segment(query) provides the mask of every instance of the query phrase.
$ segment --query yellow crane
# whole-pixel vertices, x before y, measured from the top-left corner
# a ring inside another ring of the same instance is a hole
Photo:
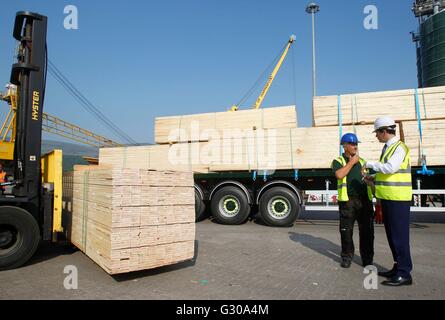
[[[295,35],[291,35],[285,48],[281,56],[268,79],[266,84],[262,90],[253,107],[253,109],[258,109],[260,108],[263,101],[269,90],[271,85],[274,80],[286,57],[291,46],[294,42],[296,39]],[[230,110],[231,111],[236,111],[239,109],[239,105],[233,105]]]
[[[42,131],[62,136],[71,140],[96,147],[111,147],[120,146],[121,144],[90,131],[51,115],[42,112]],[[0,160],[13,160],[14,156],[14,146],[16,138],[16,115],[18,99],[19,99],[16,86],[8,84],[6,94],[0,94],[0,100],[6,101],[10,107],[9,111],[0,129]]]

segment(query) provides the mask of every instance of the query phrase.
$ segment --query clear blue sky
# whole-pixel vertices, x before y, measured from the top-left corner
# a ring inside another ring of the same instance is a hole
[[[8,83],[15,44],[11,34],[16,10],[30,10],[49,16],[48,41],[49,57],[79,89],[113,121],[138,142],[153,142],[153,119],[158,116],[224,111],[239,100],[282,48],[291,34],[295,34],[297,38],[294,48],[296,80],[296,94],[293,88],[291,54],[287,59],[263,104],[264,107],[293,104],[296,98],[299,126],[311,126],[311,18],[304,10],[309,1],[291,0],[241,0],[97,1],[15,0],[3,3],[0,12],[0,83]],[[321,10],[317,15],[317,33],[318,95],[411,88],[417,85],[415,48],[409,33],[418,27],[411,9],[412,0],[376,0],[372,1],[352,0],[318,0]],[[44,111],[111,138],[116,137],[77,103],[49,74]],[[373,3],[379,10],[379,30],[367,30],[363,27],[364,7]],[[65,30],[63,26],[65,4],[77,6],[79,13],[79,30]],[[243,108],[247,108],[254,102],[255,96]]]

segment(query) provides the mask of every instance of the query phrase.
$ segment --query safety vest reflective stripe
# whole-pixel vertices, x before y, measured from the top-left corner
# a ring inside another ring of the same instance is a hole
[[[374,185],[389,186],[412,186],[412,183],[410,182],[392,182],[382,181],[378,181],[374,183],[376,184]]]
[[[347,188],[347,176],[343,177],[345,178],[339,179],[337,181],[338,201],[347,201],[349,200]],[[343,168],[346,164],[346,161],[343,156],[336,158],[335,160],[340,163]],[[367,191],[368,197],[371,201],[373,196],[371,188],[367,185]],[[360,158],[359,163],[363,166],[364,166],[366,162],[364,159]]]
[[[403,142],[399,141],[388,148],[388,149],[381,158],[380,162],[385,163],[390,159],[398,147],[401,146],[405,151],[405,157],[398,171],[393,174],[389,174],[377,173],[375,178],[376,196],[379,199],[399,201],[410,201],[412,198],[412,182],[410,160],[410,150]]]

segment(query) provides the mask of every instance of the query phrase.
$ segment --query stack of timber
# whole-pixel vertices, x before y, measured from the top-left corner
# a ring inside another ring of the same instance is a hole
[[[445,151],[445,87],[418,89],[418,97],[423,136],[423,149],[420,145],[420,133],[417,121],[414,89],[393,91],[341,95],[341,114],[338,113],[338,96],[314,97],[314,127],[306,128],[296,128],[295,107],[287,107],[162,118],[157,118],[155,126],[155,139],[157,143],[170,143],[147,146],[100,149],[99,162],[118,168],[137,168],[188,171],[199,173],[234,171],[312,169],[328,169],[333,158],[338,157],[340,150],[340,135],[349,132],[355,132],[361,142],[359,148],[361,156],[368,160],[378,161],[382,147],[373,133],[373,123],[377,117],[385,115],[393,117],[398,124],[397,134],[411,149],[412,166],[421,166],[423,153],[427,158],[427,164],[436,166],[445,165],[443,158]],[[174,136],[170,134],[175,127],[182,129],[187,134]],[[215,129],[212,134],[201,135],[207,129]],[[200,125],[193,129],[193,120]]]
[[[445,156],[445,120],[427,120],[422,122],[422,133],[423,141],[421,146],[418,124],[418,121],[404,121],[400,123],[402,140],[407,144],[411,151],[411,161],[413,166],[420,166],[422,163],[422,154],[426,155],[427,165],[441,166],[445,165],[444,154]],[[445,108],[443,112],[445,113]]]
[[[297,169],[316,169],[329,168],[331,160],[339,154],[339,127],[324,127],[322,128],[292,128],[257,130],[243,136],[227,138],[215,139],[208,142],[180,143],[168,146],[160,145],[133,147],[101,148],[99,154],[99,163],[109,165],[118,168],[152,168],[157,166],[166,167],[172,170],[190,170],[201,173],[231,171],[274,170]],[[381,146],[372,133],[373,125],[356,126],[357,132],[361,138],[363,151],[362,156],[371,159],[377,159],[381,151]],[[168,154],[162,154],[163,163],[148,161],[148,154],[155,154],[165,147]],[[355,129],[351,126],[342,128],[346,132]]]
[[[339,129],[340,124],[343,128],[343,132],[348,132],[344,125],[356,124],[356,128],[361,128],[365,124],[372,124],[379,116],[390,116],[399,124],[397,134],[407,145],[411,151],[412,166],[420,166],[422,162],[422,155],[426,156],[427,164],[438,166],[445,165],[443,158],[445,151],[445,86],[437,87],[403,90],[376,92],[314,97],[313,104],[313,125],[319,129],[323,127]],[[422,129],[422,145],[420,134],[416,105],[416,90],[417,92],[418,109],[420,116],[420,122]],[[367,144],[361,144],[360,149],[366,152]],[[358,129],[358,134],[361,141],[365,138]],[[374,156],[373,160],[378,160]]]
[[[201,143],[184,143],[169,145],[151,145],[128,147],[100,148],[99,153],[99,163],[109,165],[118,168],[143,169],[154,170],[168,170],[184,172],[209,173],[209,163],[201,162],[199,154],[200,150],[205,147],[207,142]]]
[[[159,117],[155,119],[155,143],[158,144],[195,141],[209,141],[209,136],[213,133],[221,133],[225,130],[251,130],[262,129],[285,128],[293,128],[297,127],[297,118],[295,106],[287,106],[285,107],[276,107],[263,109],[243,110],[232,112],[222,112],[187,115],[164,117]]]
[[[193,176],[191,172],[174,172],[133,169],[113,169],[108,166],[76,166],[72,178],[73,185],[71,227],[71,242],[110,274],[115,274],[148,269],[190,260],[194,254],[195,224]]]
[[[415,88],[407,90],[388,91],[351,94],[328,96],[322,96],[314,97],[313,104],[313,124],[315,127],[324,126],[337,126],[341,124],[372,124],[379,116],[389,116],[393,117],[395,121],[412,121],[417,120]],[[445,86],[419,89],[417,88],[420,114],[422,120],[445,119]]]

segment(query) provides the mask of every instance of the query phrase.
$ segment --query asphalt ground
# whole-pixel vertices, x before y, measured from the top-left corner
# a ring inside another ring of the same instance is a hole
[[[335,212],[323,213],[304,213],[291,228],[271,228],[253,220],[238,226],[219,225],[208,219],[197,224],[194,259],[180,264],[115,276],[110,276],[83,253],[69,246],[43,244],[29,263],[18,269],[0,272],[0,299],[180,299],[227,299],[231,300],[248,299],[288,300],[303,299],[331,299],[346,300],[366,299],[389,300],[412,299],[445,299],[445,224],[413,221],[410,228],[414,285],[395,288],[380,285],[384,278],[372,279],[373,288],[365,288],[364,281],[367,276],[364,272],[357,249],[352,266],[348,270],[339,267],[340,239]],[[379,269],[385,269],[393,265],[383,225],[375,225],[375,266]],[[67,266],[76,266],[78,276],[77,289],[65,289],[69,273],[65,273]],[[353,236],[358,249],[358,233],[357,225]],[[313,220],[321,217],[325,219]]]

